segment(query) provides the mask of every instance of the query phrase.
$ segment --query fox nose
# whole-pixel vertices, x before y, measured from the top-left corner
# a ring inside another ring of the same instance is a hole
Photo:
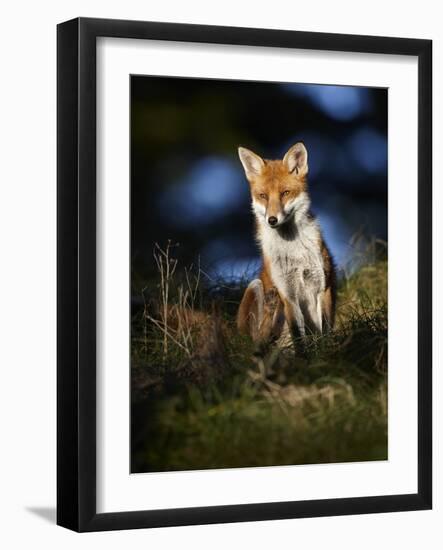
[[[274,226],[276,225],[278,221],[276,217],[274,216],[272,216],[268,218],[268,222],[270,226]]]

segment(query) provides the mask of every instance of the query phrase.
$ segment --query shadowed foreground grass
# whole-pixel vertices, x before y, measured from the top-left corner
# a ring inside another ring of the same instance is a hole
[[[336,329],[332,334],[310,338],[307,358],[301,358],[288,351],[272,356],[272,367],[263,375],[252,360],[252,345],[248,338],[239,336],[235,327],[235,313],[242,289],[222,289],[223,302],[213,294],[205,291],[200,272],[186,271],[179,276],[176,262],[170,258],[170,251],[157,250],[156,258],[161,278],[160,286],[144,289],[145,305],[132,316],[132,472],[138,472],[378,460],[387,459],[387,263],[383,253],[366,255],[352,275],[342,278],[339,287]]]

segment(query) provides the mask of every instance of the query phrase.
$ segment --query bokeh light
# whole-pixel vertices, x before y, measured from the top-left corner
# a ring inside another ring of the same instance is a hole
[[[361,168],[370,173],[385,173],[387,169],[387,141],[386,137],[382,135],[371,127],[359,128],[349,139],[349,148],[353,158]]]
[[[343,121],[348,121],[360,116],[369,111],[371,106],[370,98],[367,88],[346,86],[328,86],[312,84],[285,84],[284,87],[287,91],[297,96],[306,98],[321,111],[328,116],[336,120]]]
[[[164,216],[168,216],[168,223],[179,227],[192,226],[196,224],[210,224],[217,221],[231,210],[236,209],[247,196],[247,190],[242,179],[242,175],[237,166],[229,159],[217,157],[206,157],[193,164],[188,173],[181,180],[173,182],[161,191],[158,201],[159,207]]]
[[[308,84],[288,84],[138,76],[132,78],[131,118],[132,122],[132,174],[131,185],[132,259],[133,273],[143,278],[156,277],[156,267],[152,259],[153,243],[180,242],[180,265],[192,265],[199,259],[202,267],[210,277],[230,284],[251,279],[260,268],[260,252],[256,241],[249,189],[237,152],[238,145],[245,146],[266,158],[281,158],[293,143],[304,141],[309,157],[309,187],[313,213],[318,216],[325,239],[339,267],[345,264],[350,254],[349,241],[354,234],[361,232],[383,240],[387,239],[387,91],[379,88]]]

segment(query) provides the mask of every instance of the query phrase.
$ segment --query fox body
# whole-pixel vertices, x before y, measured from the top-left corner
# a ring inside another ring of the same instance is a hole
[[[237,320],[240,330],[248,332],[255,341],[264,345],[281,334],[285,321],[294,337],[303,337],[308,332],[321,333],[333,326],[335,313],[335,271],[333,261],[323,238],[318,222],[310,211],[310,200],[307,187],[308,155],[305,146],[300,142],[291,147],[282,160],[265,160],[247,149],[239,148],[239,155],[250,185],[253,211],[256,219],[256,232],[263,258],[263,268],[259,278],[252,281],[246,290],[239,308]]]

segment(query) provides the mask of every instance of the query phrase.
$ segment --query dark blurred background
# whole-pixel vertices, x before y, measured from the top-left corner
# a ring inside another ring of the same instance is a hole
[[[169,240],[180,245],[175,251],[182,266],[200,261],[203,270],[216,279],[235,284],[238,279],[251,278],[259,265],[259,253],[254,238],[253,217],[250,206],[249,187],[237,154],[237,146],[242,145],[267,158],[281,158],[290,146],[301,139],[306,144],[309,156],[309,185],[313,212],[318,216],[327,242],[339,266],[349,259],[349,239],[357,232],[387,240],[387,89],[303,84],[229,81],[182,78],[132,76],[131,81],[131,150],[132,266],[133,293],[138,294],[142,283],[157,274],[152,254],[155,242],[163,245]]]

